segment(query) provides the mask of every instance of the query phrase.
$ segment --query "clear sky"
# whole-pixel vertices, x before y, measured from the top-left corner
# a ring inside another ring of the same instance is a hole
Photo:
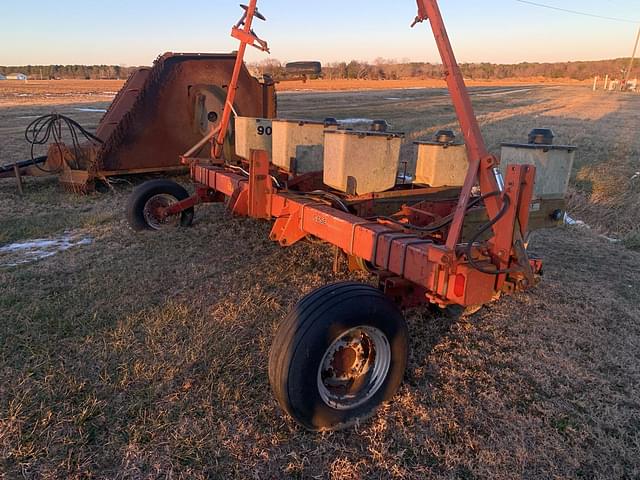
[[[49,64],[104,64],[149,65],[157,55],[166,51],[183,52],[225,52],[237,49],[237,43],[229,37],[230,27],[241,15],[237,0],[192,0],[188,1],[138,0],[93,1],[89,0],[6,0],[0,7],[0,65]],[[336,61],[341,60],[372,60],[378,57],[419,61],[439,61],[429,27],[423,24],[412,30],[408,27],[416,13],[415,0],[258,0],[259,8],[269,21],[255,24],[255,31],[270,43],[272,57],[283,61],[306,60]],[[638,25],[586,17],[540,8],[510,0],[441,0],[440,4],[459,61],[513,63],[524,61],[558,61],[601,59],[630,56]],[[541,3],[568,9],[640,21],[640,0],[536,0]],[[252,50],[247,60],[267,58],[265,54]]]

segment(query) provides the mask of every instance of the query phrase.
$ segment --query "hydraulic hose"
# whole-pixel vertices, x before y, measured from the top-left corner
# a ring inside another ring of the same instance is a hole
[[[504,194],[502,197],[503,201],[502,207],[496,216],[490,221],[479,228],[469,241],[466,247],[466,254],[470,265],[476,270],[486,274],[497,275],[511,273],[515,270],[510,269],[494,270],[488,269],[478,264],[472,255],[472,251],[473,245],[484,233],[490,229],[502,219],[507,212],[511,204],[511,201],[508,195]]]
[[[376,217],[376,218],[390,222],[409,230],[426,233],[436,232],[451,224],[455,216],[455,212],[438,221],[426,226],[419,226],[408,223],[405,223],[391,217]],[[491,197],[500,195],[502,192],[496,191],[475,198],[468,203],[467,207],[467,211],[486,199]]]
[[[46,173],[56,173],[60,169],[52,170],[46,169],[40,165],[39,157],[35,157],[35,147],[38,145],[45,145],[49,144],[51,140],[60,148],[60,144],[63,143],[63,127],[67,128],[75,154],[76,162],[80,155],[80,134],[87,140],[102,144],[104,142],[87,130],[74,120],[69,117],[62,115],[53,113],[39,117],[29,124],[25,131],[25,139],[30,145],[31,164]]]

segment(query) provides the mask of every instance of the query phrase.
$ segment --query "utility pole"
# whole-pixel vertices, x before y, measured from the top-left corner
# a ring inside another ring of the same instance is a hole
[[[597,84],[599,77],[600,76],[596,76],[594,78],[593,89],[594,93],[597,89]]]
[[[624,81],[623,90],[626,90],[632,71],[635,58],[637,52],[638,46],[640,43],[640,27],[639,27],[634,48],[626,74],[625,80]]]

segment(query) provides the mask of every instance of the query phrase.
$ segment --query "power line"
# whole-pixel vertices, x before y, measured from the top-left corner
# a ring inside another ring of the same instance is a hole
[[[605,16],[572,10],[553,6],[530,1],[526,0],[515,0],[517,2],[530,5],[568,13],[570,13],[589,17],[602,19],[627,23],[639,24],[640,20],[632,20],[620,18],[612,17]]]

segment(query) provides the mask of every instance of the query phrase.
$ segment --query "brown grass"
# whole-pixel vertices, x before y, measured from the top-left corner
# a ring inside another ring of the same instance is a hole
[[[117,183],[117,193],[75,197],[59,192],[54,180],[28,180],[26,197],[18,198],[11,180],[0,181],[0,243],[56,234],[68,229],[92,236],[95,242],[19,268],[0,269],[0,473],[7,478],[494,478],[583,478],[587,479],[638,478],[640,474],[640,357],[640,254],[604,240],[585,229],[568,228],[536,233],[532,248],[545,258],[545,280],[536,290],[499,301],[469,319],[458,319],[421,309],[410,311],[411,355],[405,383],[396,398],[368,423],[345,432],[317,435],[304,432],[281,413],[269,390],[266,369],[267,352],[279,321],[300,296],[327,282],[353,277],[331,274],[331,249],[314,243],[283,250],[268,240],[268,223],[230,217],[218,206],[199,207],[194,228],[161,234],[135,234],[127,229],[121,213],[131,186]],[[473,95],[492,149],[502,140],[521,140],[531,127],[544,124],[556,128],[560,141],[582,145],[572,189],[582,194],[585,220],[598,219],[600,204],[579,184],[583,169],[614,165],[606,178],[594,173],[588,179],[597,185],[619,181],[632,166],[639,139],[632,135],[639,97],[594,95],[586,89],[553,87],[497,96],[482,96],[497,90],[477,89]],[[343,94],[285,94],[279,99],[282,116],[386,118],[414,139],[453,122],[453,114],[442,92],[413,90]],[[2,136],[1,147],[10,161],[25,151],[17,133]],[[40,111],[40,106],[0,109],[6,123],[28,109]],[[402,153],[409,161],[413,151],[409,142]],[[610,124],[622,127],[614,135],[605,129]]]
[[[36,80],[22,81],[8,80],[0,82],[0,107],[5,106],[49,105],[59,103],[65,104],[98,101],[110,101],[122,86],[125,80]],[[381,90],[419,88],[446,88],[446,83],[440,79],[366,80],[342,79],[338,80],[320,79],[305,82],[299,81],[284,81],[277,84],[278,91],[286,92],[290,91]],[[543,84],[550,85],[577,85],[586,83],[568,79],[549,79],[541,77],[493,80],[472,80],[468,81],[469,86],[502,86]]]
[[[334,79],[316,79],[318,80],[298,81],[281,81],[277,86],[278,91],[325,91],[382,90],[421,88],[446,88],[446,83],[444,79],[416,79],[382,80]],[[539,85],[578,85],[591,83],[570,79],[553,79],[542,77],[521,77],[519,78],[511,78],[488,80],[466,80],[467,85],[471,87],[492,86]]]
[[[0,106],[39,105],[64,104],[95,101],[110,101],[124,84],[123,80],[35,80],[23,81],[8,80],[0,82]]]

